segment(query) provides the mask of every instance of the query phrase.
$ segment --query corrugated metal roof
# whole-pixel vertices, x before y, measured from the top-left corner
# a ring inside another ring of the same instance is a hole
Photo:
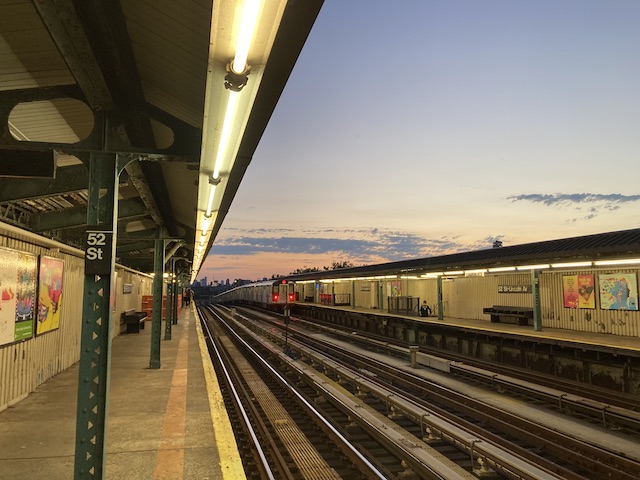
[[[354,276],[373,275],[417,274],[440,271],[522,265],[523,264],[558,263],[571,261],[622,258],[634,258],[640,256],[640,229],[628,230],[509,246],[424,258],[321,272],[321,278],[346,278]],[[320,278],[314,273],[286,277],[299,280]]]

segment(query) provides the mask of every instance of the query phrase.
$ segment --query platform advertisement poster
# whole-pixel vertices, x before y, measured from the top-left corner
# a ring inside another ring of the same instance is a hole
[[[595,286],[594,279],[594,275],[588,274],[580,275],[563,275],[563,299],[565,308],[574,308],[595,309],[595,297],[594,292]]]
[[[616,273],[614,274],[602,274],[598,276],[600,297],[600,308],[610,310],[638,310],[638,300],[637,279],[636,274],[628,274]]]
[[[38,284],[38,309],[36,331],[37,335],[59,328],[60,322],[61,309],[63,298],[63,284],[64,262],[59,259],[41,256]]]
[[[0,345],[31,338],[33,334],[34,311],[36,288],[37,256],[8,249],[0,248]]]
[[[577,275],[563,275],[562,279],[563,287],[563,299],[565,308],[577,308],[578,304],[577,281]]]
[[[578,302],[578,308],[591,309],[595,309],[595,275],[590,274],[577,275],[578,295],[579,293]]]

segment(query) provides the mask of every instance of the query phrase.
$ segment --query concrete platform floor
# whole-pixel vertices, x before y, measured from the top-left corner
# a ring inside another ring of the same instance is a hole
[[[211,365],[206,359],[207,354],[194,309],[183,309],[177,325],[172,325],[172,340],[161,340],[161,369],[149,369],[151,332],[151,322],[138,334],[123,334],[113,339],[107,426],[107,454],[104,478],[122,480],[137,479],[243,479],[244,474]],[[47,381],[26,398],[0,414],[0,480],[28,479],[33,480],[74,479],[74,464],[78,370],[78,364]],[[164,339],[164,322],[161,335]]]

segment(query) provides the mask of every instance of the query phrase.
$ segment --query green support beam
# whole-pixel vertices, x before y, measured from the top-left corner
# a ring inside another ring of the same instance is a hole
[[[161,365],[160,356],[160,344],[161,334],[163,294],[163,284],[165,240],[162,239],[162,233],[158,231],[158,237],[155,241],[154,262],[153,296],[151,341],[150,356],[150,369],[159,369]]]
[[[112,280],[114,269],[117,206],[118,184],[117,177],[116,156],[107,154],[92,154],[90,158],[89,175],[89,194],[87,214],[87,230],[84,287],[76,426],[74,479],[103,479],[106,455],[106,415],[108,400],[111,346],[111,311],[110,304]],[[100,195],[101,190],[106,193]]]
[[[443,296],[442,276],[438,276],[437,279],[437,288],[438,310],[438,318],[439,320],[443,320],[444,315]]]
[[[167,290],[165,330],[165,340],[171,340],[171,326],[173,322],[173,303],[174,297],[173,293],[176,285],[172,280],[175,272],[175,259],[170,259],[171,266],[169,271],[171,276],[168,283]]]
[[[533,325],[535,331],[542,331],[541,313],[540,290],[539,282],[540,276],[541,271],[535,269],[531,271],[532,296],[533,316]]]

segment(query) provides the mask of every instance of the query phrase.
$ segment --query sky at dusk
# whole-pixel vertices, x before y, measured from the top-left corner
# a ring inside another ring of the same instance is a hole
[[[640,107],[640,0],[326,0],[199,276],[211,280],[258,279],[291,272],[298,268],[329,266],[335,261],[364,265],[490,248],[497,238],[507,246],[639,227]]]

